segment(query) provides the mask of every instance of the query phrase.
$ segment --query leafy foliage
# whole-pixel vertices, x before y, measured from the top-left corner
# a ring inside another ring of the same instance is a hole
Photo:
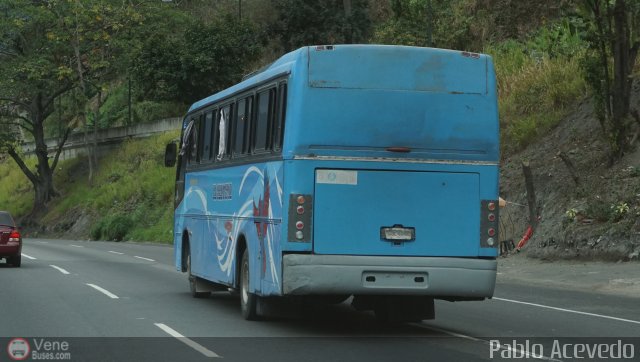
[[[372,41],[389,44],[413,45],[476,51],[480,51],[489,44],[509,40],[519,41],[529,36],[531,32],[541,26],[546,22],[556,20],[568,7],[568,1],[546,0],[531,2],[500,0],[475,1],[471,0],[391,0],[389,8],[390,15],[376,26]]]
[[[62,164],[63,171],[58,174],[58,181],[63,181],[65,198],[53,203],[50,211],[44,220],[45,225],[63,221],[76,210],[81,210],[93,220],[90,230],[90,236],[95,240],[130,240],[171,242],[171,233],[173,210],[172,206],[174,191],[174,169],[164,167],[162,154],[165,146],[170,140],[178,137],[178,133],[170,132],[165,134],[142,140],[134,140],[126,142],[115,152],[101,160],[101,166],[96,175],[95,186],[89,186],[85,180],[74,176],[82,172],[83,160],[71,160]],[[0,190],[5,186],[4,181],[0,179]]]
[[[306,45],[333,44],[366,42],[371,24],[368,12],[368,3],[364,0],[330,0],[326,1],[304,0],[270,0],[277,12],[277,20],[269,27],[269,33],[273,34],[279,39],[282,49],[287,52]]]
[[[583,0],[578,7],[578,13],[584,21],[583,30],[591,52],[586,53],[582,63],[584,77],[591,89],[595,106],[596,113],[611,148],[610,163],[620,158],[628,148],[631,135],[631,124],[629,117],[631,110],[631,88],[633,81],[632,73],[640,47],[640,2],[625,0]]]
[[[134,225],[134,221],[127,215],[123,214],[116,214],[114,215],[109,215],[98,222],[91,228],[91,237],[95,240],[100,240],[102,239],[112,241],[122,241],[130,230]]]
[[[568,113],[573,103],[585,95],[587,89],[584,80],[575,75],[579,73],[580,61],[586,44],[580,39],[577,30],[568,22],[551,24],[535,33],[528,39],[522,42],[510,41],[487,47],[485,51],[493,56],[496,65],[502,138],[507,152],[521,149],[557,125],[560,120]]]
[[[152,36],[144,42],[134,57],[132,74],[142,91],[144,99],[159,100],[177,100],[184,103],[190,103],[239,81],[260,55],[260,44],[256,29],[247,21],[239,21],[227,16],[207,24],[197,21],[190,23],[182,36],[178,38],[166,38],[162,36]]]

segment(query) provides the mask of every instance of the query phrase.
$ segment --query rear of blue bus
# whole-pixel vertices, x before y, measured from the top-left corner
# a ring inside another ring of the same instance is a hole
[[[282,292],[287,295],[353,295],[359,297],[410,296],[459,300],[475,300],[491,297],[495,287],[498,234],[499,129],[494,68],[490,57],[478,54],[425,48],[378,46],[338,46],[308,47],[302,65],[292,71],[289,87],[289,97],[283,150],[285,210],[283,228]]]

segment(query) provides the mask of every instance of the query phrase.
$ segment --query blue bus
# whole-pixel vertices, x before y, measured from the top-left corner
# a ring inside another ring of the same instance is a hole
[[[168,144],[164,159],[167,166],[177,165],[174,230],[175,266],[187,274],[192,295],[199,298],[217,290],[238,291],[243,318],[258,319],[265,303],[276,298],[342,300],[352,296],[352,305],[359,310],[373,310],[376,316],[386,320],[418,320],[434,318],[434,298],[455,301],[490,299],[495,289],[498,224],[499,128],[494,67],[490,56],[466,52],[417,47],[374,45],[328,45],[304,47],[289,53],[234,86],[192,104],[185,118],[179,145]]]

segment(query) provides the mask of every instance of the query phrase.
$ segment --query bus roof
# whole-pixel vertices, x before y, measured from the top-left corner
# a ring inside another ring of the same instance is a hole
[[[286,54],[281,57],[261,71],[251,76],[239,83],[233,86],[196,102],[190,107],[189,112],[190,112],[207,105],[224,99],[229,96],[234,94],[252,85],[263,82],[278,76],[288,74],[295,65],[297,59],[306,48],[304,47]]]
[[[308,66],[308,85],[317,88],[346,88],[425,91],[430,92],[460,94],[485,94],[489,91],[487,83],[489,55],[433,48],[384,45],[320,45],[303,47],[284,55],[262,70],[233,86],[196,102],[190,107],[189,113],[207,105],[220,101],[251,86],[292,72],[295,66]],[[391,66],[407,69],[404,73],[395,72],[391,73],[385,72]],[[354,66],[344,67],[345,62],[358,62]]]

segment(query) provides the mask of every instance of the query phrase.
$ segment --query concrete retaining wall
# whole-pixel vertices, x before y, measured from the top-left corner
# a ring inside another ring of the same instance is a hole
[[[170,118],[148,123],[144,123],[126,127],[119,127],[101,130],[97,131],[98,154],[102,154],[116,147],[123,141],[127,139],[148,137],[152,135],[169,131],[180,129],[182,122],[182,118]],[[61,152],[60,159],[65,159],[74,158],[80,155],[86,154],[86,147],[83,132],[73,132],[69,137]],[[24,154],[28,156],[34,155],[35,147],[35,142],[27,142],[22,145]],[[49,156],[53,157],[57,148],[58,139],[47,139],[46,141],[49,151]],[[88,135],[88,142],[93,142],[93,133],[91,130]]]

